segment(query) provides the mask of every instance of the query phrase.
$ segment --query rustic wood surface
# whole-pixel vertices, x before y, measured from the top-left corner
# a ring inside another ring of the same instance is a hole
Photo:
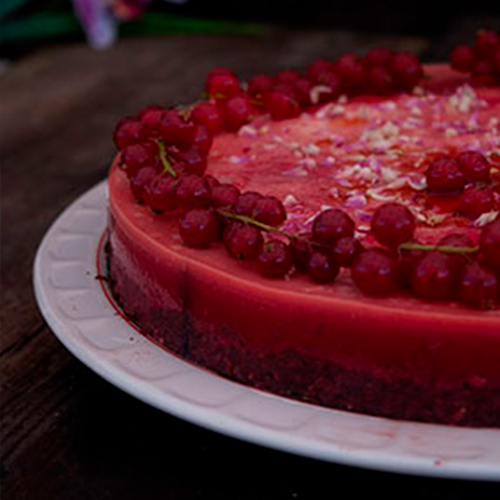
[[[274,72],[284,67],[302,67],[315,57],[333,57],[346,50],[362,51],[379,44],[417,52],[429,60],[443,55],[451,39],[430,40],[425,38],[358,35],[346,32],[274,31],[258,38],[181,36],[159,39],[123,40],[106,52],[94,52],[82,45],[45,48],[3,70],[0,76],[1,116],[0,124],[2,237],[1,262],[1,419],[2,499],[206,499],[292,499],[321,498],[343,492],[356,499],[368,487],[375,493],[395,498],[450,499],[482,498],[493,489],[491,484],[414,477],[366,470],[315,461],[278,452],[225,437],[176,419],[134,399],[98,377],[66,351],[51,332],[37,308],[32,287],[32,265],[37,246],[55,217],[75,198],[105,177],[113,152],[110,134],[116,121],[150,103],[172,104],[193,101],[199,94],[205,73],[215,65],[231,66],[244,77],[256,72]]]

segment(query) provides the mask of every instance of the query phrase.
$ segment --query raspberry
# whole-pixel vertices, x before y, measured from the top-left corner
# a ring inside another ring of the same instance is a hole
[[[339,272],[339,267],[336,261],[327,253],[319,251],[314,251],[309,259],[307,267],[307,273],[313,281],[320,283],[326,283],[334,281]]]
[[[483,227],[479,240],[479,247],[485,264],[495,270],[500,272],[500,218],[497,217],[493,222]]]
[[[152,179],[153,180],[144,187],[144,202],[155,212],[161,213],[175,210],[177,207],[177,201],[175,193],[175,190],[177,179],[169,175],[158,175]]]
[[[244,260],[256,257],[263,245],[263,237],[261,233],[256,227],[236,222],[232,222],[225,228],[223,236],[223,242],[226,249],[233,257]]]
[[[191,111],[194,121],[204,125],[209,129],[212,134],[218,134],[223,128],[223,114],[219,105],[214,102],[207,101],[197,104]]]
[[[185,213],[182,217],[179,223],[179,232],[184,243],[188,246],[196,248],[205,248],[218,240],[219,232],[219,222],[216,216],[208,210],[204,209],[194,209]]]
[[[280,92],[274,91],[264,95],[264,102],[265,108],[271,115],[274,120],[279,120],[291,118],[298,116],[300,112],[300,107],[296,99],[290,95]]]
[[[141,143],[131,144],[125,147],[122,152],[122,161],[124,165],[124,168],[128,176],[131,177],[135,175],[139,169],[145,166],[149,166],[157,168],[158,145],[151,141],[146,141]]]
[[[195,135],[195,123],[190,119],[186,119],[180,115],[178,111],[173,109],[171,109],[164,112],[161,122],[161,135],[166,143],[178,146],[186,145],[192,143]]]
[[[429,191],[437,193],[453,193],[460,192],[463,188],[465,183],[464,176],[460,170],[458,161],[452,158],[445,157],[433,160],[425,172],[425,174]]]
[[[375,66],[370,68],[366,71],[365,78],[365,86],[368,91],[374,93],[378,95],[389,95],[393,93],[395,89],[395,85],[394,80],[390,72],[385,68],[381,66]]]
[[[126,146],[144,141],[147,137],[147,131],[141,121],[135,118],[127,117],[118,122],[113,133],[113,139],[118,150],[123,150]]]
[[[355,226],[354,222],[347,213],[339,209],[329,209],[322,212],[314,219],[313,226],[313,239],[319,243],[330,244],[343,237],[353,237]]]
[[[474,51],[471,47],[464,45],[460,45],[455,47],[452,51],[450,55],[450,63],[452,68],[460,72],[468,73],[473,71],[476,63],[476,57]]]
[[[412,240],[415,229],[415,218],[409,209],[403,205],[396,203],[387,203],[378,207],[374,213],[371,223],[371,228],[375,238],[379,243],[395,250],[399,245]]]
[[[251,102],[249,97],[245,95],[239,95],[226,100],[224,107],[224,123],[226,130],[234,132],[251,120],[256,113],[256,111]]]
[[[357,287],[365,294],[375,296],[384,296],[392,294],[398,288],[398,269],[397,260],[394,255],[385,250],[376,248],[362,250],[357,256],[352,263],[351,271],[353,280]]]
[[[239,190],[234,185],[230,184],[219,184],[219,185],[212,187],[212,199],[211,203],[214,208],[231,209],[236,203],[240,194]]]
[[[399,88],[406,91],[412,90],[419,82],[423,75],[423,70],[420,62],[416,56],[410,53],[402,52],[393,55],[390,59],[389,64],[389,68],[393,76],[397,86]]]
[[[284,222],[287,215],[284,207],[280,200],[272,196],[267,196],[257,200],[252,211],[253,217],[260,222],[272,226],[278,226]]]
[[[356,238],[352,237],[345,237],[337,240],[333,245],[331,254],[334,259],[340,267],[350,268],[356,256],[363,250],[363,246]]]
[[[176,187],[176,194],[177,200],[180,206],[185,209],[200,208],[204,208],[209,206],[211,198],[211,193],[209,184],[204,178],[198,175],[192,174],[182,176],[179,180]]]
[[[413,271],[411,279],[411,287],[414,294],[419,297],[429,300],[444,300],[451,299],[453,294],[456,278],[453,266],[448,253],[436,252],[429,252],[420,259]]]
[[[466,180],[470,182],[481,182],[486,183],[490,181],[490,165],[486,157],[479,153],[474,151],[463,151],[457,157],[458,165]]]
[[[495,273],[490,270],[483,267],[477,262],[472,262],[465,265],[459,283],[459,289],[458,294],[461,301],[467,305],[480,309],[486,309],[491,308],[499,296],[499,282]]]
[[[292,266],[292,253],[290,246],[279,240],[273,240],[264,244],[262,249],[257,256],[257,263],[259,271],[266,277],[274,278],[278,278],[282,277],[288,273]]]
[[[472,186],[465,189],[460,197],[459,210],[461,213],[475,219],[484,213],[489,212],[494,209],[494,197],[491,190]]]

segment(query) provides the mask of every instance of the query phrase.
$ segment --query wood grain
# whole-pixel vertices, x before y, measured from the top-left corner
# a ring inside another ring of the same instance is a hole
[[[302,68],[315,57],[333,57],[347,50],[363,51],[378,44],[428,54],[431,41],[424,38],[363,35],[346,32],[273,30],[259,39],[193,36],[121,41],[107,52],[94,52],[82,45],[46,48],[8,68],[0,77],[1,112],[0,139],[2,169],[1,196],[2,221],[1,298],[2,334],[0,340],[1,377],[2,493],[4,499],[195,499],[318,498],[328,492],[349,489],[349,494],[360,495],[368,482],[374,490],[408,491],[406,498],[464,499],[487,491],[487,486],[392,475],[339,466],[301,458],[247,444],[198,428],[145,405],[103,381],[75,359],[58,342],[44,322],[34,300],[31,271],[36,248],[52,221],[74,198],[105,177],[114,150],[110,135],[116,121],[150,103],[173,104],[197,100],[206,72],[214,66],[229,66],[245,77],[257,72],[273,72],[290,66]]]

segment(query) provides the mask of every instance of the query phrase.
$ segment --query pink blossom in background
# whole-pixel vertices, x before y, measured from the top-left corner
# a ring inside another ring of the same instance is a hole
[[[128,21],[139,18],[144,11],[151,0],[72,0],[74,10],[83,28],[90,46],[96,49],[105,49],[114,43],[117,37],[117,26],[119,22]],[[178,4],[186,3],[189,0],[163,0],[165,1]]]

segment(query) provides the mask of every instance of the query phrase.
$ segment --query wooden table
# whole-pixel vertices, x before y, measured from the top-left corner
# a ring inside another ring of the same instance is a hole
[[[163,413],[121,392],[71,356],[53,335],[40,314],[33,296],[31,271],[36,248],[52,221],[72,200],[104,178],[114,151],[110,136],[115,122],[122,116],[132,114],[148,103],[189,103],[199,95],[205,73],[217,64],[232,67],[245,78],[255,72],[274,72],[284,67],[302,67],[315,57],[334,57],[345,50],[363,51],[377,43],[414,51],[430,59],[443,56],[447,38],[439,40],[438,49],[430,49],[432,41],[424,38],[357,35],[345,32],[273,31],[257,39],[193,36],[121,41],[107,52],[94,52],[82,45],[46,48],[12,65],[0,75],[1,114],[2,214],[1,296],[2,300],[1,370],[2,478],[3,499],[206,499],[286,499],[327,498],[341,490],[356,499],[368,486],[372,492],[401,498],[450,499],[483,498],[493,485],[390,474],[325,463],[266,449],[207,431]]]

